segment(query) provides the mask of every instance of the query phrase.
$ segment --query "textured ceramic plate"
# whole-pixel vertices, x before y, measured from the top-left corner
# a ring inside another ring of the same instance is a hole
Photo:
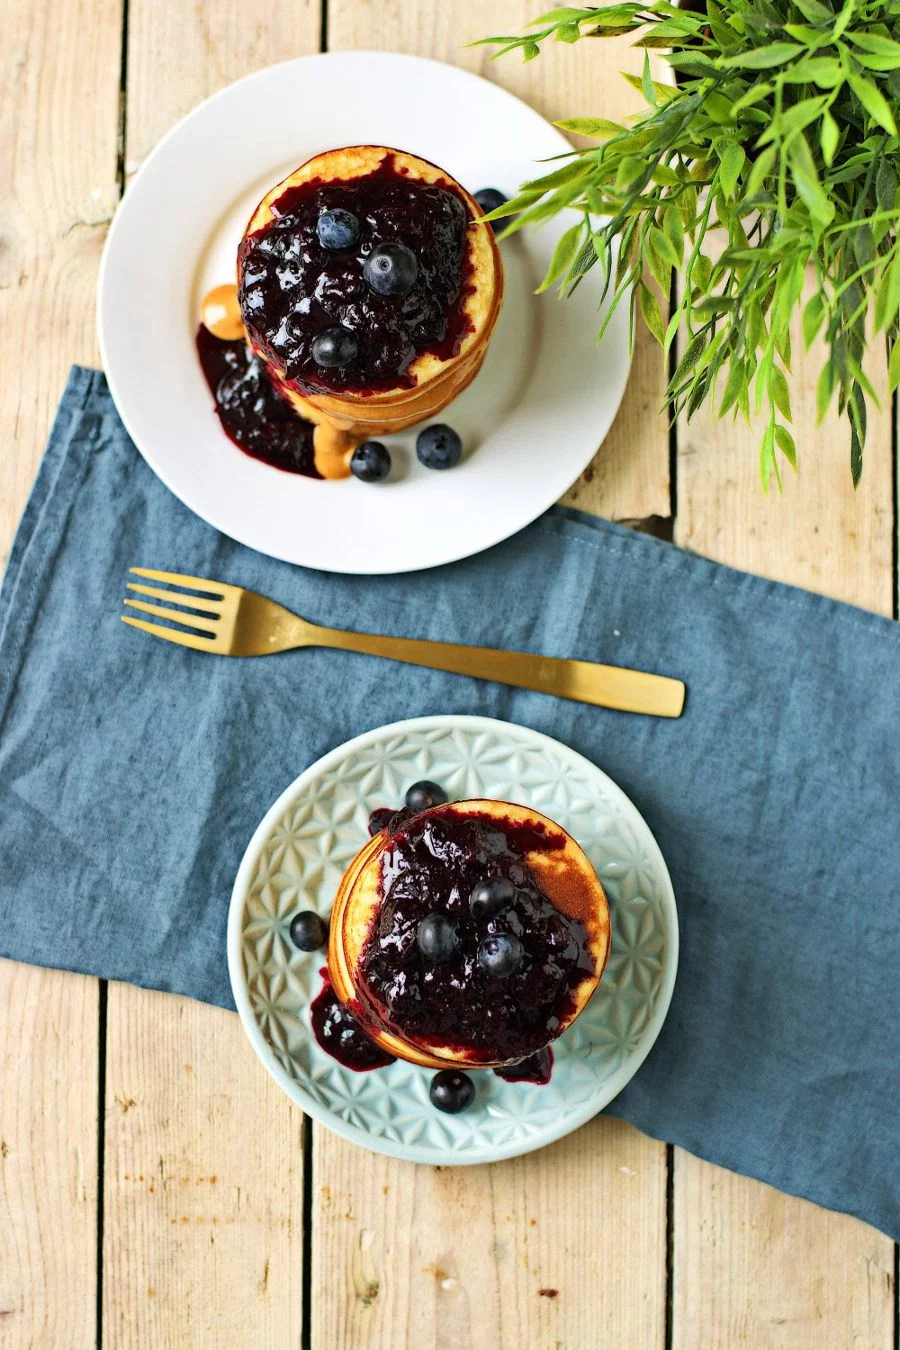
[[[220,530],[262,552],[314,568],[355,573],[398,572],[428,567],[470,555],[504,539],[545,511],[576,479],[608,432],[624,390],[629,366],[626,305],[617,312],[598,351],[600,276],[598,267],[567,303],[534,292],[560,235],[576,218],[571,213],[503,245],[507,284],[505,304],[482,371],[468,389],[438,418],[458,427],[467,449],[463,462],[451,474],[427,471],[413,454],[416,429],[388,438],[396,464],[392,481],[374,488],[353,480],[325,483],[282,472],[243,455],[221,432],[193,345],[201,298],[211,286],[234,280],[236,246],[253,207],[270,186],[318,151],[354,143],[379,143],[411,151],[444,167],[470,190],[494,185],[509,193],[539,169],[535,162],[570,149],[563,136],[524,103],[485,80],[444,64],[395,54],[351,52],[303,58],[268,69],[234,84],[199,107],[162,140],[131,183],[110,231],[101,270],[98,307],[100,344],[110,388],[126,428],[152,468],[185,504]]]
[[[280,796],[260,824],[243,859],[234,888],[229,918],[228,957],[234,997],[250,1041],[267,1069],[296,1103],[338,1134],[381,1153],[432,1164],[472,1164],[508,1158],[544,1146],[577,1128],[608,1104],[634,1075],[657,1037],[670,1003],[677,963],[678,933],[675,902],[667,868],[646,823],[625,795],[596,766],[549,737],[501,721],[467,716],[437,716],[392,724],[351,740],[312,765]],[[376,805],[399,805],[409,784],[424,777],[440,782],[453,798],[491,797],[529,804],[560,822],[587,851],[607,891],[613,919],[612,954],[596,994],[573,1027],[554,1043],[553,1077],[547,1086],[505,1082],[486,1070],[471,1074],[478,1088],[474,1104],[461,1116],[442,1115],[431,1106],[427,1093],[432,1072],[401,1062],[365,1074],[346,1069],[319,1048],[310,1030],[309,1003],[320,989],[324,953],[304,954],[295,951],[287,934],[291,916],[302,907],[328,913],[341,874],[366,839],[368,811]]]

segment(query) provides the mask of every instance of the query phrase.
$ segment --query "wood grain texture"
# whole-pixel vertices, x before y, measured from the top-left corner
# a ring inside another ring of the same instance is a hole
[[[115,201],[120,32],[120,0],[73,0],[61,7],[1,0],[0,11],[0,319],[0,568],[5,562],[71,362],[95,362],[93,300],[97,261]],[[75,1350],[94,1344],[96,1281],[98,984],[78,977],[20,967],[0,962],[0,1344],[7,1350],[49,1346]],[[90,60],[73,60],[73,53],[90,50]]]
[[[641,106],[641,97],[619,76],[622,70],[640,73],[642,57],[622,39],[584,40],[576,45],[547,44],[538,60],[525,64],[517,54],[491,61],[488,48],[466,46],[477,38],[496,33],[517,33],[542,9],[527,0],[467,0],[450,5],[433,0],[329,0],[327,42],[331,50],[359,48],[397,50],[431,57],[459,65],[503,85],[550,119],[592,115],[619,118]],[[631,377],[616,422],[591,465],[563,500],[568,504],[615,519],[670,515],[669,446],[666,418],[660,415],[666,387],[665,366],[654,340],[642,328],[637,335]]]
[[[165,133],[202,100],[241,77],[269,65],[319,50],[321,31],[321,0],[293,0],[289,3],[263,6],[242,4],[234,0],[199,0],[191,5],[174,0],[129,0],[129,27],[127,105],[127,171],[130,176]]]
[[[858,1347],[862,1350],[894,1350],[893,1245],[886,1237],[859,1221],[782,1194],[765,1185],[702,1162],[677,1150],[675,1168],[673,1350],[823,1350]]]
[[[600,1117],[561,1143],[511,1162],[469,1169],[415,1166],[367,1154],[317,1129],[314,1136],[312,1350],[384,1350],[418,1346],[442,1350],[514,1350],[562,1346],[570,1350],[631,1347],[647,1350],[664,1344],[665,1270],[659,1255],[665,1250],[665,1156],[656,1145],[623,1123]]]
[[[886,1237],[853,1219],[830,1213],[676,1151],[673,1331],[676,1350],[739,1350],[813,1350],[859,1346],[871,1350],[893,1350],[893,1246]],[[871,415],[863,482],[854,494],[849,473],[849,434],[834,410],[821,428],[816,426],[815,385],[823,354],[818,346],[810,354],[796,355],[791,390],[800,469],[799,481],[787,469],[784,494],[762,495],[758,473],[758,430],[702,416],[679,428],[677,542],[728,564],[819,591],[886,615],[892,613],[893,507],[890,416],[887,410]],[[876,359],[871,374],[878,390],[885,390],[883,366]],[[799,333],[792,336],[795,355],[803,352]]]
[[[105,1277],[103,1307],[105,1346],[171,1346],[215,1350],[261,1343],[279,1347],[299,1344],[301,1320],[302,1214],[301,1113],[291,1106],[255,1061],[235,1015],[125,986],[110,986],[108,1008],[106,1182],[104,1226]],[[319,49],[321,9],[313,0],[257,11],[229,0],[185,6],[174,0],[130,0],[129,13],[126,168],[130,174],[174,122],[216,89],[261,66]]]
[[[96,1316],[97,1130],[98,1082],[97,1078],[98,982],[73,975],[0,962],[0,1345],[5,1350],[30,1350],[30,1346],[77,1350],[94,1344]]]
[[[301,1318],[303,1116],[261,1068],[233,1014],[184,999],[123,987],[111,987],[108,1017],[104,1215],[103,1344],[111,1350],[172,1346],[182,1350],[229,1350],[257,1344],[281,1348],[299,1345]]]

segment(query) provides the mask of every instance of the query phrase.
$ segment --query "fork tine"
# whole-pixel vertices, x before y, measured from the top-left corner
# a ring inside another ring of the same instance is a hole
[[[120,615],[122,622],[166,641],[201,651],[218,653],[218,644],[205,639],[198,634],[188,632],[184,630],[176,630],[125,615]]]
[[[216,621],[197,616],[189,615],[183,611],[179,611],[133,599],[126,598],[123,603],[146,613],[207,633],[211,636],[215,636],[217,632]]]
[[[211,581],[207,579],[195,576],[167,572],[137,567],[130,567],[129,572],[153,580],[166,582],[171,584],[195,589],[207,593],[224,597],[238,593],[241,588],[227,583]]]
[[[194,609],[219,615],[221,615],[224,601],[213,601],[195,596],[183,595],[170,589],[164,589],[131,582],[126,584],[127,589],[149,597],[189,606]],[[184,615],[184,621],[188,621],[190,616]]]

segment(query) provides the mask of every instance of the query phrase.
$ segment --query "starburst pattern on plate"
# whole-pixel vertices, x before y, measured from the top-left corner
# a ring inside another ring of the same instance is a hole
[[[603,1108],[631,1076],[656,1037],[670,996],[677,951],[677,922],[669,878],[650,831],[636,809],[599,769],[552,740],[525,729],[486,718],[426,718],[369,733],[303,775],[267,832],[240,903],[241,962],[253,1020],[267,1046],[267,1064],[294,1098],[330,1126],[374,1148],[423,1161],[482,1161],[523,1152],[560,1136]],[[529,804],[557,820],[578,839],[598,871],[611,905],[613,933],[610,963],[585,1013],[554,1046],[555,1065],[549,1086],[508,1083],[489,1073],[475,1073],[477,1100],[463,1116],[442,1116],[428,1103],[429,1072],[401,1062],[362,1075],[346,1069],[321,1050],[310,1032],[308,1006],[320,987],[324,953],[302,954],[291,945],[287,927],[297,909],[314,908],[326,916],[343,871],[366,838],[366,819],[373,806],[400,805],[405,788],[421,777],[440,782],[452,798],[483,796]]]

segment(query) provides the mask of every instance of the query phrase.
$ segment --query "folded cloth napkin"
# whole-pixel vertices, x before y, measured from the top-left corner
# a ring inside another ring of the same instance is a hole
[[[0,594],[0,955],[189,995],[232,1008],[225,958],[226,911],[237,864],[258,820],[281,790],[317,756],[366,729],[414,715],[462,711],[504,718],[551,734],[596,762],[629,794],[651,825],[672,873],[681,922],[681,967],[667,1024],[645,1065],[610,1109],[650,1134],[900,1236],[898,1005],[900,734],[900,629],[889,621],[827,599],[737,572],[613,525],[556,508],[516,537],[478,557],[414,576],[360,578],[316,573],[273,561],[218,534],[183,507],[153,475],[126,437],[101,374],[77,368],[72,373]],[[309,649],[262,662],[218,659],[152,640],[118,622],[129,565],[181,570],[252,587],[325,624],[609,661],[684,677],[689,691],[685,714],[677,722],[628,715],[357,655]]]

